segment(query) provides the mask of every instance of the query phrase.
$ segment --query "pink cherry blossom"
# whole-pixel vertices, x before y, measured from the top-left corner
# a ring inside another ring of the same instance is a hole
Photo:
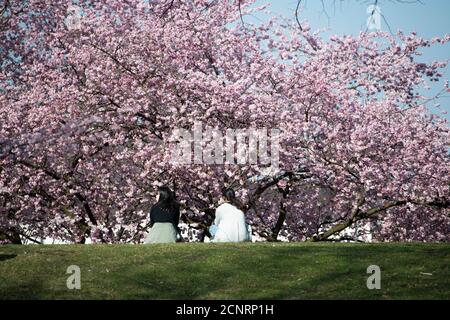
[[[78,1],[83,11],[79,28],[68,28],[64,23],[70,1],[51,1],[8,1],[7,14],[0,19],[0,221],[0,241],[16,241],[18,236],[35,242],[46,236],[83,244],[88,237],[94,242],[140,242],[146,230],[149,208],[156,197],[156,186],[166,184],[174,189],[182,205],[182,221],[201,231],[200,241],[211,223],[223,185],[236,188],[254,233],[271,241],[282,235],[293,241],[330,239],[349,227],[370,225],[374,240],[450,241],[449,195],[450,191],[449,131],[447,121],[429,112],[429,98],[418,94],[428,81],[439,81],[444,62],[417,62],[421,48],[449,42],[449,36],[426,40],[415,34],[361,34],[357,36],[333,36],[329,41],[307,27],[300,31],[295,22],[285,25],[274,19],[262,25],[242,24],[236,1],[139,1]],[[229,129],[264,128],[281,130],[280,171],[270,173],[261,165],[179,165],[170,160],[171,135],[177,127],[192,130],[196,121],[225,132]],[[252,8],[253,1],[240,1],[243,15],[265,8]]]

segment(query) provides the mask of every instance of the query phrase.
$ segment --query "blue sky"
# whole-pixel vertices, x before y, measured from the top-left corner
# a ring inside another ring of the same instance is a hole
[[[442,36],[450,32],[450,0],[421,0],[422,3],[397,3],[391,0],[379,0],[379,7],[384,18],[380,23],[383,31],[396,33],[399,29],[407,33],[415,31],[424,38],[431,38],[435,36]],[[356,35],[367,29],[366,24],[368,17],[367,8],[374,1],[366,0],[303,0],[299,17],[301,21],[306,19],[313,30],[328,28],[324,33],[325,37],[335,34],[339,35],[348,34]],[[285,17],[294,19],[295,10],[298,0],[257,0],[257,5],[269,3],[269,9],[273,15],[281,15]],[[445,60],[450,60],[450,42],[445,45],[439,45],[423,51],[422,61]],[[450,113],[450,93],[440,99],[441,109]],[[424,94],[430,96],[442,89],[444,84],[444,80],[432,86],[432,91]],[[444,70],[444,79],[450,79],[450,66]],[[263,14],[259,19],[268,19]],[[450,121],[450,114],[445,115]],[[440,113],[436,109],[432,112]]]

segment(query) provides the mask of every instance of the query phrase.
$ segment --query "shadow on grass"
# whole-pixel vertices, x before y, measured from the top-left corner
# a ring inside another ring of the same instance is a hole
[[[37,299],[59,298],[66,299],[246,299],[373,299],[408,298],[412,297],[429,298],[444,296],[448,292],[445,274],[449,271],[445,262],[449,257],[448,251],[437,248],[425,250],[415,246],[384,246],[358,245],[264,246],[250,245],[246,246],[217,244],[212,246],[194,245],[123,247],[106,247],[100,252],[93,250],[76,258],[82,260],[82,289],[78,292],[68,292],[65,287],[65,272],[61,273],[61,283],[47,276],[42,278],[43,282],[33,281],[26,283],[29,278],[14,283],[10,281],[4,282],[4,287],[0,286],[0,298]],[[382,290],[368,290],[366,285],[368,265],[379,264],[382,271]],[[62,255],[64,262],[78,252],[69,251]],[[421,271],[433,272],[433,277],[419,278]],[[92,269],[86,274],[86,268]],[[431,252],[434,259],[429,259]],[[4,296],[11,292],[11,297]]]
[[[357,285],[361,282],[358,290],[366,290],[364,277],[365,269],[359,268],[355,274],[355,268],[350,265],[355,263],[355,254],[348,254],[348,248],[286,248],[274,247],[256,255],[249,255],[245,252],[231,252],[235,248],[225,247],[217,247],[205,252],[199,252],[199,257],[186,256],[187,260],[182,257],[160,256],[159,266],[144,270],[140,267],[130,265],[124,272],[127,276],[116,279],[115,286],[134,288],[135,290],[125,291],[124,299],[303,299],[324,296],[324,291],[328,290],[330,295],[335,297],[349,286],[355,286],[355,275]],[[332,260],[340,259],[339,263],[344,270],[336,270],[325,261],[311,261],[311,256],[324,253]],[[357,259],[366,256],[362,254]],[[358,251],[353,248],[353,252]]]
[[[407,284],[411,282],[407,277],[415,277],[414,266],[420,263],[429,264],[426,258],[427,254],[412,247],[406,248],[383,248],[369,246],[285,247],[266,247],[261,250],[246,252],[246,248],[238,248],[231,246],[217,246],[207,250],[200,250],[195,257],[191,252],[184,256],[182,251],[168,255],[160,254],[156,257],[148,257],[142,266],[129,265],[124,271],[128,276],[115,279],[115,286],[131,288],[122,292],[121,297],[127,299],[337,299],[372,299],[400,297],[405,298],[409,297],[430,298],[436,297],[444,284],[434,281],[428,285],[421,284],[416,287]],[[368,276],[367,267],[374,264],[380,265],[382,272],[383,290],[369,290],[366,284]],[[145,268],[145,263],[153,262],[152,267]],[[449,255],[439,251],[443,255]]]
[[[43,289],[44,289],[42,281],[36,280],[25,282],[21,282],[13,285],[3,286],[0,287],[0,300],[34,300],[43,299],[42,293],[44,292]]]
[[[16,257],[18,256],[15,254],[0,254],[0,262],[3,261],[15,258]]]

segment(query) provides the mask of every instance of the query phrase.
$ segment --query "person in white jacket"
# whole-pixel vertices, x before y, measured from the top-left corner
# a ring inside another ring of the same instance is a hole
[[[235,197],[235,193],[233,189],[229,188],[223,191],[222,203],[216,210],[214,225],[215,227],[215,233],[212,242],[240,242],[249,241],[250,237],[244,215],[243,211],[238,208],[237,201]]]

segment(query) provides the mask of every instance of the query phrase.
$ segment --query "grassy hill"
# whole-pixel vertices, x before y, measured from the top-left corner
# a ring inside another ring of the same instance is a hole
[[[166,245],[60,245],[0,246],[0,299],[450,299],[450,244],[338,244],[330,243],[308,244],[304,243],[288,244],[279,243],[215,244],[186,243]],[[368,290],[366,286],[367,276],[366,270],[369,265],[378,265],[381,269],[381,290]],[[71,265],[78,265],[81,269],[81,290],[70,290],[66,288],[67,268]]]

